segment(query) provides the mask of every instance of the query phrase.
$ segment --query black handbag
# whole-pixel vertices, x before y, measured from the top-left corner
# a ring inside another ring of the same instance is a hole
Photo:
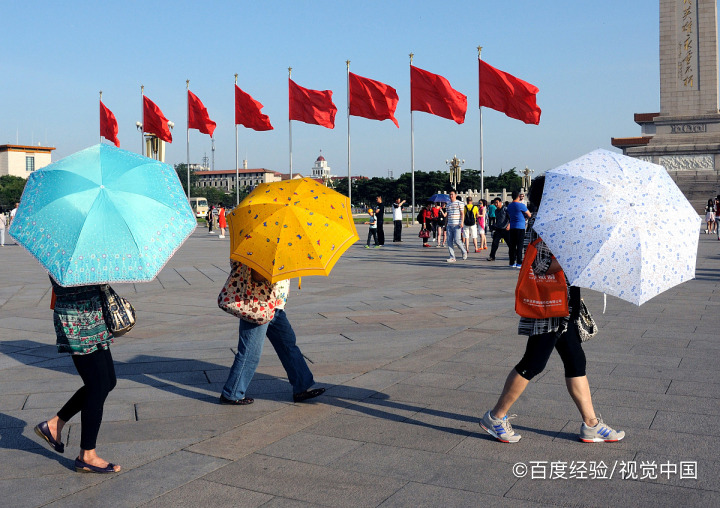
[[[135,326],[136,320],[135,310],[131,304],[125,299],[121,297],[107,284],[101,287],[101,297],[103,310],[103,314],[108,330],[115,336],[121,336],[128,332]]]

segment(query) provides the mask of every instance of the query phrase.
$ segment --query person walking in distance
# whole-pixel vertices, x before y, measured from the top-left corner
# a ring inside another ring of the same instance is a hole
[[[393,234],[393,242],[402,242],[401,238],[402,232],[402,207],[406,200],[400,200],[400,198],[396,198],[395,202],[393,204],[393,223],[394,227]]]
[[[376,196],[376,202],[375,215],[377,223],[377,227],[378,245],[382,247],[384,244],[385,238],[383,224],[384,226],[384,205],[381,196]]]
[[[504,207],[501,199],[496,197],[493,201],[495,208],[495,221],[491,228],[493,232],[493,241],[491,247],[491,251],[487,260],[490,261],[495,261],[495,256],[501,240],[505,239],[505,244],[509,244],[508,240],[510,227],[509,219],[506,208]]]
[[[369,216],[369,220],[365,224],[369,225],[369,229],[368,233],[367,242],[365,248],[370,248],[370,241],[372,237],[374,243],[374,247],[377,248],[380,246],[378,242],[377,219],[373,208],[369,208],[368,211]]]
[[[469,253],[470,249],[470,239],[472,239],[474,246],[474,252],[480,252],[480,250],[477,243],[478,233],[477,221],[479,213],[478,207],[473,204],[472,197],[468,196],[466,199],[467,204],[465,204],[463,225],[464,241],[466,249]]]
[[[530,218],[531,215],[527,207],[522,201],[525,196],[517,191],[512,191],[512,197],[513,201],[507,206],[507,212],[510,220],[509,249],[509,265],[515,268],[521,268],[523,256],[523,240],[525,236],[526,221],[525,218]]]
[[[467,259],[467,251],[461,240],[461,230],[464,222],[465,208],[460,201],[457,201],[457,194],[455,190],[451,190],[449,194],[450,198],[450,202],[447,207],[447,244],[450,257],[446,261],[452,263],[456,261],[453,245],[456,244],[460,247],[462,254],[462,259]]]

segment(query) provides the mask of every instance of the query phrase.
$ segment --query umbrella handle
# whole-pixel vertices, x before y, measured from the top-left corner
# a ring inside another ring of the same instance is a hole
[[[603,293],[603,314],[605,314],[607,303],[607,294],[605,293]]]

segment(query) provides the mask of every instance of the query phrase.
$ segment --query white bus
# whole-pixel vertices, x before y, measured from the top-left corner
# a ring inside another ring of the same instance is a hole
[[[206,198],[202,197],[190,197],[189,200],[191,207],[197,218],[205,218],[207,214],[208,210],[208,204]]]

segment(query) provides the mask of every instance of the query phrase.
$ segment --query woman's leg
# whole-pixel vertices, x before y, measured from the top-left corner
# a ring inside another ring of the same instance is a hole
[[[510,408],[523,392],[532,378],[543,371],[557,341],[557,334],[553,332],[529,336],[524,356],[507,377],[503,391],[495,406],[492,410],[492,417],[502,419],[508,412]]]
[[[100,349],[88,355],[73,355],[72,358],[76,368],[83,380],[85,389],[84,402],[81,412],[81,434],[79,459],[88,464],[98,467],[106,467],[109,463],[96,454],[96,442],[102,420],[104,402],[108,394],[116,386],[116,377],[110,349]],[[116,472],[120,470],[120,465],[113,468]],[[65,418],[59,413],[61,419]]]
[[[593,405],[589,384],[586,374],[586,358],[574,324],[570,323],[567,331],[559,336],[555,346],[563,362],[568,392],[575,403],[586,425],[593,426],[597,424],[597,420]]]
[[[264,343],[265,336],[268,330],[268,324],[259,325],[240,319],[239,324],[239,335],[237,351],[226,382],[222,391],[222,395],[225,399],[233,401],[244,399],[247,388],[251,381],[258,366]]]
[[[293,387],[294,394],[302,393],[310,388],[314,383],[313,376],[300,350],[296,344],[296,336],[288,320],[285,311],[280,309],[275,311],[275,316],[268,327],[267,334],[269,340],[276,352],[288,376],[289,381]]]

